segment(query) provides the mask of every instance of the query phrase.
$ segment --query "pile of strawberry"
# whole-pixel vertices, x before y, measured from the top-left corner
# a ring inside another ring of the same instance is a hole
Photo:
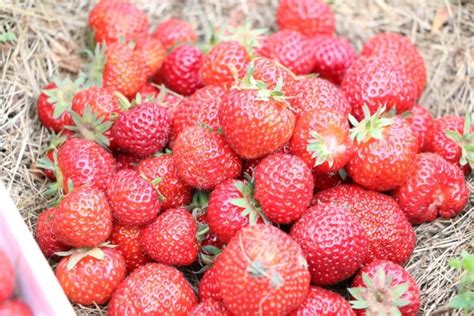
[[[427,83],[423,58],[407,37],[385,32],[370,39],[358,56],[348,40],[334,35],[335,21],[331,7],[320,0],[282,0],[275,15],[280,31],[270,35],[245,27],[217,31],[206,53],[196,45],[197,35],[187,22],[175,19],[162,22],[150,36],[147,16],[128,1],[103,0],[90,12],[89,21],[97,46],[83,74],[74,82],[68,79],[47,85],[38,99],[38,114],[43,125],[57,133],[39,164],[53,182],[48,193],[55,193],[54,206],[44,211],[37,220],[36,238],[46,257],[62,257],[56,268],[56,276],[70,300],[81,305],[108,304],[108,314],[277,315],[416,315],[419,308],[419,288],[403,267],[415,249],[415,235],[412,225],[456,216],[467,203],[469,191],[464,178],[474,160],[473,132],[469,117],[445,116],[434,120],[427,109],[416,103]],[[352,305],[326,286],[351,284]],[[199,282],[196,294],[183,271]]]

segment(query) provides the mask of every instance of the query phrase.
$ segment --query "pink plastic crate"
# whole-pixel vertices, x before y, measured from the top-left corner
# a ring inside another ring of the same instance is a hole
[[[14,265],[16,272],[16,292],[29,306],[35,316],[52,316],[59,315],[63,316],[76,315],[72,307],[56,279],[54,274],[13,202],[4,186],[0,181],[0,249],[3,249],[9,256]]]

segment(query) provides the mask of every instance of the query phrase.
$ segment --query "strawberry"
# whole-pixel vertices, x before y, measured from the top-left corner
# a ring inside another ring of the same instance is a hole
[[[156,157],[151,157],[140,161],[137,167],[137,172],[146,178],[151,180],[156,190],[159,192],[161,205],[161,209],[166,210],[171,208],[175,208],[189,204],[191,202],[192,194],[192,188],[188,186],[179,178],[175,162],[174,154],[163,154]]]
[[[391,190],[403,184],[409,174],[414,171],[414,163],[418,147],[418,140],[414,132],[407,121],[399,117],[388,118],[382,116],[385,107],[380,108],[374,115],[370,116],[368,108],[365,106],[364,111],[367,117],[358,123],[351,115],[350,120],[354,127],[351,131],[351,137],[355,143],[355,153],[348,163],[346,169],[351,178],[357,183],[373,190],[382,191]]]
[[[73,137],[73,132],[67,130],[63,130],[59,133],[52,132],[51,139],[48,145],[45,149],[43,155],[43,160],[48,160],[53,163],[55,155],[64,142],[69,139]],[[56,178],[55,171],[47,168],[41,168],[42,171],[50,180],[54,181],[58,180]]]
[[[144,64],[145,72],[148,77],[152,76],[158,72],[161,68],[165,59],[166,51],[162,44],[160,40],[148,35],[138,38],[136,41],[135,51],[141,59]]]
[[[388,59],[381,57],[359,57],[348,70],[341,84],[341,88],[352,107],[352,115],[359,120],[364,117],[364,113],[363,109],[366,105],[372,115],[380,108],[386,106],[388,111],[393,108],[397,113],[401,113],[411,110],[415,104],[416,98],[416,88],[411,78],[397,65],[393,63]]]
[[[335,187],[340,184],[345,180],[341,175],[339,171],[335,173],[316,173],[318,174],[313,173],[314,180],[314,187],[315,191],[320,191]]]
[[[356,272],[366,260],[368,252],[368,237],[359,219],[346,208],[339,205],[328,203],[320,203],[310,208],[292,227],[290,235],[301,247],[308,261],[309,270],[311,274],[311,279],[313,284],[324,285],[332,285],[340,282],[348,278]]]
[[[0,250],[0,302],[6,300],[12,296],[13,294],[15,279],[15,275],[14,271],[13,266],[6,254],[3,250]]]
[[[420,151],[424,148],[428,132],[428,131],[432,129],[433,122],[433,118],[428,109],[423,107],[417,103],[411,110],[411,115],[406,118],[410,124],[412,129],[415,133],[418,139],[419,149]]]
[[[227,310],[222,302],[215,301],[211,299],[200,302],[198,305],[196,305],[190,315],[193,316],[206,316],[210,315],[217,316],[230,316],[230,314]]]
[[[276,61],[274,60],[263,57],[255,57],[249,65],[249,70],[247,71],[247,75],[251,75],[255,80],[265,83],[266,87],[271,90],[275,89],[281,80],[281,88],[282,92],[284,92],[286,96],[291,96],[295,93],[292,90],[296,79],[294,74],[290,70],[286,68]]]
[[[99,118],[110,120],[119,115],[122,111],[119,104],[119,98],[114,94],[112,90],[106,88],[94,86],[83,90],[77,93],[72,100],[72,111],[76,112],[78,115],[83,116],[85,111],[86,106],[89,106],[92,112]]]
[[[125,277],[126,271],[126,264],[124,259],[118,250],[106,247],[100,248],[83,248],[72,251],[71,255],[64,258],[57,265],[55,273],[59,283],[70,301],[74,303],[84,305],[103,304],[107,303],[115,290]]]
[[[356,185],[349,185],[343,184],[333,188],[317,193],[314,197],[313,203],[334,203],[350,209],[359,219],[367,234],[368,238],[369,254],[365,263],[368,263],[376,259],[389,260],[399,264],[405,264],[413,252],[415,245],[415,232],[402,211],[394,199],[378,192],[366,190]]]
[[[258,224],[243,228],[230,242],[217,259],[215,264],[220,265],[218,270],[219,274],[218,280],[223,301],[230,313],[239,315],[244,314],[256,314],[263,311],[267,314],[286,314],[299,306],[304,300],[309,289],[310,277],[306,261],[298,244],[289,236],[274,226]]]
[[[128,169],[124,169],[117,172],[108,185],[106,193],[111,205],[114,218],[124,225],[133,226],[138,226],[147,224],[154,220],[160,211],[160,205],[159,196],[152,184],[140,176],[136,171]]]
[[[53,231],[58,241],[76,248],[85,247],[95,247],[107,240],[112,230],[112,211],[108,202],[107,198],[103,192],[88,186],[84,186],[76,188],[65,196],[63,200],[57,205],[52,220]]]
[[[70,250],[70,246],[66,245],[58,240],[54,231],[53,224],[53,219],[57,209],[51,208],[42,212],[39,216],[36,223],[36,240],[41,250],[46,257],[53,257],[58,252]]]
[[[422,56],[410,39],[400,34],[387,32],[388,33],[380,33],[368,40],[365,44],[361,53],[361,56],[380,56],[398,65],[415,84],[415,98],[417,99],[421,96],[426,85],[426,78],[427,76],[424,61]]]
[[[446,218],[450,218],[455,216],[462,211],[468,200],[469,194],[469,190],[465,180],[463,172],[456,166],[450,163],[437,154],[431,153],[422,153],[417,155],[415,172],[407,177],[405,183],[396,190],[394,195],[400,206],[407,216],[411,223],[416,224],[433,221],[439,216]]]
[[[220,276],[219,267],[214,264],[205,272],[201,279],[199,283],[198,291],[201,301],[212,300],[218,301],[222,301],[220,290],[220,286],[219,277]]]
[[[164,85],[158,86],[152,83],[148,82],[137,92],[141,95],[141,99],[151,101],[149,100],[153,100],[166,109],[170,120],[173,120],[174,113],[177,107],[184,99],[183,97],[167,89]]]
[[[141,86],[136,95],[132,97],[136,98],[137,95],[140,94],[142,98],[143,99],[147,100],[148,99],[156,99],[160,92],[160,91],[154,84],[150,82],[146,82],[145,84]]]
[[[345,38],[336,36],[317,36],[311,40],[313,53],[313,57],[315,62],[314,71],[319,74],[321,78],[326,79],[336,84],[340,84],[346,72],[357,58],[356,52],[350,43]]]
[[[198,246],[196,237],[197,231],[197,226],[191,214],[185,208],[177,208],[175,209],[170,209],[161,214],[156,220],[142,230],[140,234],[140,244],[143,250],[156,262],[171,265],[183,266],[192,264],[196,260],[198,253]]]
[[[325,289],[321,287],[313,286],[310,289],[305,301],[295,310],[289,314],[292,316],[316,315],[335,316],[355,316],[355,312],[351,309],[351,305],[340,295],[334,292]]]
[[[277,24],[280,29],[288,29],[298,31],[307,36],[330,35],[335,32],[335,16],[330,6],[322,0],[281,0],[276,13],[276,20]]]
[[[314,62],[311,53],[310,43],[305,36],[295,31],[289,30],[282,30],[271,35],[265,39],[262,46],[259,50],[260,56],[269,58],[277,61],[297,75],[304,75],[310,73],[314,66]]]
[[[366,266],[360,271],[352,282],[352,286],[349,290],[355,300],[351,302],[353,307],[356,311],[356,315],[394,315],[413,316],[418,315],[420,304],[420,289],[411,275],[401,266],[392,262],[383,260],[376,260]]]
[[[117,250],[121,253],[126,263],[127,272],[131,272],[137,268],[151,261],[151,260],[142,249],[139,242],[139,237],[141,230],[141,228],[137,226],[125,226],[119,223],[116,223],[113,228],[112,232],[110,236],[110,242],[117,246]]]
[[[165,49],[169,50],[175,46],[179,44],[183,44],[188,43],[192,44],[196,42],[197,36],[192,26],[185,21],[178,19],[172,19],[174,18],[163,21],[159,24],[154,32],[152,36],[160,40],[165,48]]]
[[[301,217],[311,202],[313,190],[313,177],[310,169],[299,157],[287,154],[276,154],[268,156],[259,163],[254,173],[255,179],[255,197],[259,202],[263,212],[270,221],[279,224],[284,224],[293,222]]]
[[[180,271],[173,267],[155,263],[151,263],[144,266],[139,267],[122,282],[115,292],[109,304],[108,315],[115,316],[128,314],[133,315],[151,314],[160,315],[186,315],[191,312],[194,307],[197,303],[193,290],[191,286]]]
[[[117,164],[117,170],[128,169],[136,169],[138,165],[138,164],[141,160],[140,158],[133,155],[120,153],[116,153],[114,156],[115,159]]]
[[[195,91],[203,86],[199,73],[203,59],[203,55],[197,47],[189,45],[181,45],[173,50],[164,60],[162,71],[164,82],[170,89],[180,94],[185,96],[193,94]]]
[[[175,163],[180,177],[186,184],[195,188],[206,190],[211,189],[218,184],[226,179],[231,179],[237,177],[241,171],[242,164],[239,158],[225,141],[222,135],[210,131],[204,128],[196,126],[197,127],[189,127],[180,133],[173,146],[174,151]]]
[[[1,302],[0,303],[0,316],[33,316],[33,314],[28,306],[22,301],[18,299],[10,299],[12,300],[8,300]]]

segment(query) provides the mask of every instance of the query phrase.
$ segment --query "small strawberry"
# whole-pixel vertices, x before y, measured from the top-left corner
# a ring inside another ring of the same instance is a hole
[[[209,299],[209,300],[202,301],[197,305],[195,307],[191,313],[190,315],[193,316],[210,316],[208,315],[217,316],[230,316],[230,314],[227,310],[223,303],[213,300]]]
[[[33,316],[33,314],[29,307],[22,301],[18,299],[10,299],[12,300],[8,300],[1,302],[0,303],[0,316]]]
[[[193,44],[197,41],[197,36],[192,26],[185,21],[179,19],[175,19],[171,18],[160,23],[154,32],[152,36],[160,40],[165,48],[165,49],[169,50],[175,46],[179,44],[183,44],[188,43]]]
[[[200,189],[211,189],[218,184],[226,179],[231,179],[237,177],[241,171],[242,164],[239,158],[225,141],[223,136],[201,127],[187,127],[182,133],[181,132],[173,145],[175,162],[180,178],[190,186]]]
[[[139,236],[142,228],[135,226],[125,226],[119,223],[116,223],[113,228],[112,232],[110,236],[110,242],[117,246],[117,250],[121,253],[126,263],[127,271],[131,272],[140,266],[144,265],[152,260],[148,257],[142,249],[139,242]]]
[[[363,268],[355,278],[349,291],[355,300],[351,302],[353,308],[358,316],[369,315],[393,315],[414,316],[418,315],[420,304],[420,289],[411,275],[401,266],[392,262],[383,260],[376,260]]]
[[[9,258],[3,250],[0,250],[0,302],[6,300],[12,296],[13,294],[15,279],[15,275],[14,271],[13,266]]]
[[[220,273],[219,271],[219,267],[214,264],[205,272],[199,283],[198,290],[199,295],[201,301],[209,300],[222,301],[220,290],[220,284],[219,277]]]
[[[247,74],[244,80],[246,79],[248,80],[247,76],[251,75],[256,81],[260,81],[264,83],[268,89],[272,90],[276,88],[280,81],[281,87],[281,91],[287,96],[291,96],[295,93],[292,90],[296,79],[294,74],[290,70],[286,68],[276,61],[268,58],[262,57],[255,57],[251,62],[247,71]]]
[[[53,207],[42,212],[39,216],[36,223],[36,240],[41,250],[46,257],[53,257],[58,252],[70,250],[70,246],[66,245],[58,240],[54,231],[53,224],[53,219],[56,211]]]
[[[148,77],[152,76],[158,72],[161,68],[165,59],[166,51],[162,44],[160,40],[148,35],[138,38],[136,41],[135,51],[141,59],[144,64],[145,72]]]
[[[412,129],[415,133],[418,139],[419,147],[420,152],[424,148],[427,136],[429,130],[432,130],[433,118],[428,109],[423,107],[417,103],[411,110],[411,115],[405,119],[410,123]]]
[[[310,289],[305,301],[295,310],[289,314],[292,316],[318,315],[333,316],[355,316],[355,312],[351,309],[351,305],[340,295],[334,292],[325,289],[321,287],[313,286]]]
[[[151,263],[144,266],[139,267],[122,282],[113,295],[108,308],[108,316],[116,316],[128,314],[133,315],[153,314],[158,315],[188,315],[193,309],[197,303],[195,295],[191,286],[180,271],[173,267],[155,263]]]

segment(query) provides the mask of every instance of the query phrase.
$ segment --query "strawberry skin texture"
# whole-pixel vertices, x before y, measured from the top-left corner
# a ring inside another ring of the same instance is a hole
[[[22,301],[18,299],[10,299],[12,300],[8,300],[0,302],[0,316],[33,316],[33,315],[29,307]]]
[[[288,29],[297,31],[307,36],[330,35],[335,32],[335,17],[330,6],[323,1],[319,0],[281,0],[276,13],[276,20],[277,24],[280,29]]]
[[[146,314],[163,315],[188,315],[197,303],[195,295],[191,286],[180,271],[173,267],[155,263],[151,263],[144,266],[139,267],[124,280],[119,286],[113,295],[109,304],[108,315],[113,316],[128,315],[142,315]]]
[[[295,223],[292,227],[290,235],[301,247],[308,262],[312,283],[319,285],[332,285],[340,282],[348,278],[356,272],[366,260],[368,252],[368,237],[358,218],[347,209],[343,207],[329,203],[319,203],[309,209],[302,218]]]
[[[128,169],[132,169],[132,170],[136,169],[136,168],[138,164],[141,160],[140,158],[133,155],[120,153],[115,153],[114,157],[116,161],[117,165],[117,170]]]
[[[160,40],[150,36],[145,36],[136,40],[135,51],[141,59],[144,64],[145,72],[148,77],[152,76],[158,72],[161,68],[165,59],[166,51],[162,44]]]
[[[185,21],[178,19],[169,19],[160,23],[157,27],[155,31],[152,36],[160,40],[166,49],[169,50],[178,44],[190,43],[192,44],[196,42],[197,36],[193,28],[190,24]]]
[[[314,184],[311,169],[306,165],[302,159],[296,156],[287,154],[275,154],[266,157],[263,161],[259,163],[254,173],[255,179],[255,197],[259,202],[263,212],[267,217],[271,221],[279,224],[290,223],[300,218],[306,210],[311,202]]]
[[[413,252],[415,245],[415,232],[401,209],[394,199],[378,192],[366,190],[356,185],[351,185],[343,184],[333,188],[317,193],[314,197],[313,203],[334,203],[350,209],[359,219],[367,234],[369,249],[369,254],[365,263],[368,263],[376,259],[389,260],[399,264],[405,264]]]
[[[383,106],[387,106],[387,111],[394,107],[398,114],[411,110],[415,104],[416,98],[416,89],[412,79],[396,64],[383,57],[374,56],[376,57],[361,57],[355,61],[353,65],[348,70],[341,84],[341,88],[352,107],[352,114],[358,121],[364,117],[363,108],[365,104],[369,109],[371,114],[374,114],[377,110]]]
[[[240,174],[242,166],[242,162],[225,141],[223,136],[200,127],[187,127],[178,137],[173,147],[176,167],[177,167],[179,177],[190,186],[196,188],[206,190],[211,189],[224,180],[235,178]]]
[[[15,279],[15,273],[12,264],[4,251],[0,249],[0,302],[6,300],[12,296],[13,294]]]
[[[139,237],[141,230],[141,228],[137,226],[126,226],[119,223],[116,223],[113,228],[112,232],[110,236],[110,242],[117,246],[117,250],[121,253],[126,263],[127,272],[131,272],[140,266],[144,265],[152,260],[150,259],[142,249],[139,242]]]
[[[462,211],[468,200],[469,192],[462,170],[455,165],[450,163],[438,154],[430,153],[422,153],[417,156],[415,172],[409,175],[405,183],[394,192],[394,196],[412,224],[417,224],[434,221],[438,216],[444,218],[452,218]]]
[[[418,139],[419,151],[423,150],[426,142],[428,131],[432,130],[433,120],[434,120],[428,109],[423,107],[417,103],[411,110],[411,115],[405,119],[410,123],[412,129],[415,133]]]
[[[117,172],[110,182],[107,188],[107,196],[111,205],[114,218],[124,225],[133,226],[138,226],[147,224],[154,220],[160,211],[160,205],[159,196],[152,184],[143,179],[136,171],[128,169],[124,169]]]
[[[38,117],[40,121],[45,127],[50,129],[58,133],[62,131],[66,127],[64,126],[72,125],[72,119],[69,113],[66,111],[60,116],[56,120],[53,116],[54,110],[54,105],[49,102],[48,99],[49,98],[43,91],[39,96],[37,102],[37,109]],[[43,87],[42,91],[47,90],[56,89],[57,85],[54,83],[50,83]]]
[[[311,286],[305,301],[295,310],[289,315],[292,316],[318,315],[333,316],[354,316],[356,315],[351,306],[342,296],[336,293],[317,286]]]
[[[55,274],[66,295],[73,303],[85,305],[100,304],[104,304],[108,302],[118,285],[124,280],[126,273],[126,264],[124,259],[118,250],[109,248],[100,248],[104,254],[104,258],[100,260],[90,256],[87,256],[79,261],[71,270],[68,270],[68,263],[71,257],[66,257],[61,260],[56,268]]]
[[[222,302],[220,302],[209,299],[209,300],[202,301],[197,305],[196,305],[191,314],[191,316],[206,316],[210,315],[217,316],[231,316],[231,315],[227,310]]]
[[[192,198],[192,188],[187,185],[179,178],[177,169],[175,165],[175,157],[171,154],[164,154],[157,157],[151,157],[143,160],[138,164],[137,169],[138,173],[145,176],[148,179],[152,181],[156,179],[160,179],[157,184],[154,185],[155,189],[159,192],[161,205],[161,209],[165,210],[182,206],[189,204]]]
[[[219,301],[223,301],[220,293],[220,289],[219,276],[220,274],[218,265],[214,264],[204,273],[201,279],[198,286],[198,291],[201,301],[212,300]]]
[[[175,49],[168,55],[164,61],[162,72],[165,85],[172,90],[182,95],[187,96],[193,94],[198,89],[202,87],[203,85],[199,72],[203,59],[203,55],[198,48],[190,45],[181,45]]]
[[[267,89],[274,90],[280,79],[282,84],[281,91],[288,97],[294,95],[293,89],[295,80],[296,80],[295,75],[288,69],[284,67],[276,61],[268,58],[262,57],[257,57],[253,59],[253,71],[252,75],[255,80],[261,81],[266,84]]]
[[[293,133],[295,122],[295,116],[288,108],[286,104],[272,99],[263,100],[259,98],[257,90],[231,90],[224,99],[222,105],[219,109],[219,120],[226,139],[229,144],[236,153],[243,158],[248,159],[259,158],[274,152],[288,142]]]
[[[315,188],[314,186],[315,191],[322,191],[331,188],[335,187],[340,184],[344,181],[340,175],[340,174],[336,172],[337,173],[316,173],[318,174],[313,173]]]
[[[39,216],[36,223],[36,240],[41,250],[46,257],[54,257],[56,252],[66,251],[70,249],[70,247],[59,241],[57,238],[53,228],[53,220],[56,209],[51,208],[42,212]]]
[[[106,120],[110,120],[113,116],[121,113],[122,111],[120,107],[118,97],[113,94],[113,92],[109,89],[101,87],[92,87],[81,91],[74,96],[72,103],[72,110],[77,113],[81,116],[83,116],[85,107],[88,105],[94,114],[98,117]]]

